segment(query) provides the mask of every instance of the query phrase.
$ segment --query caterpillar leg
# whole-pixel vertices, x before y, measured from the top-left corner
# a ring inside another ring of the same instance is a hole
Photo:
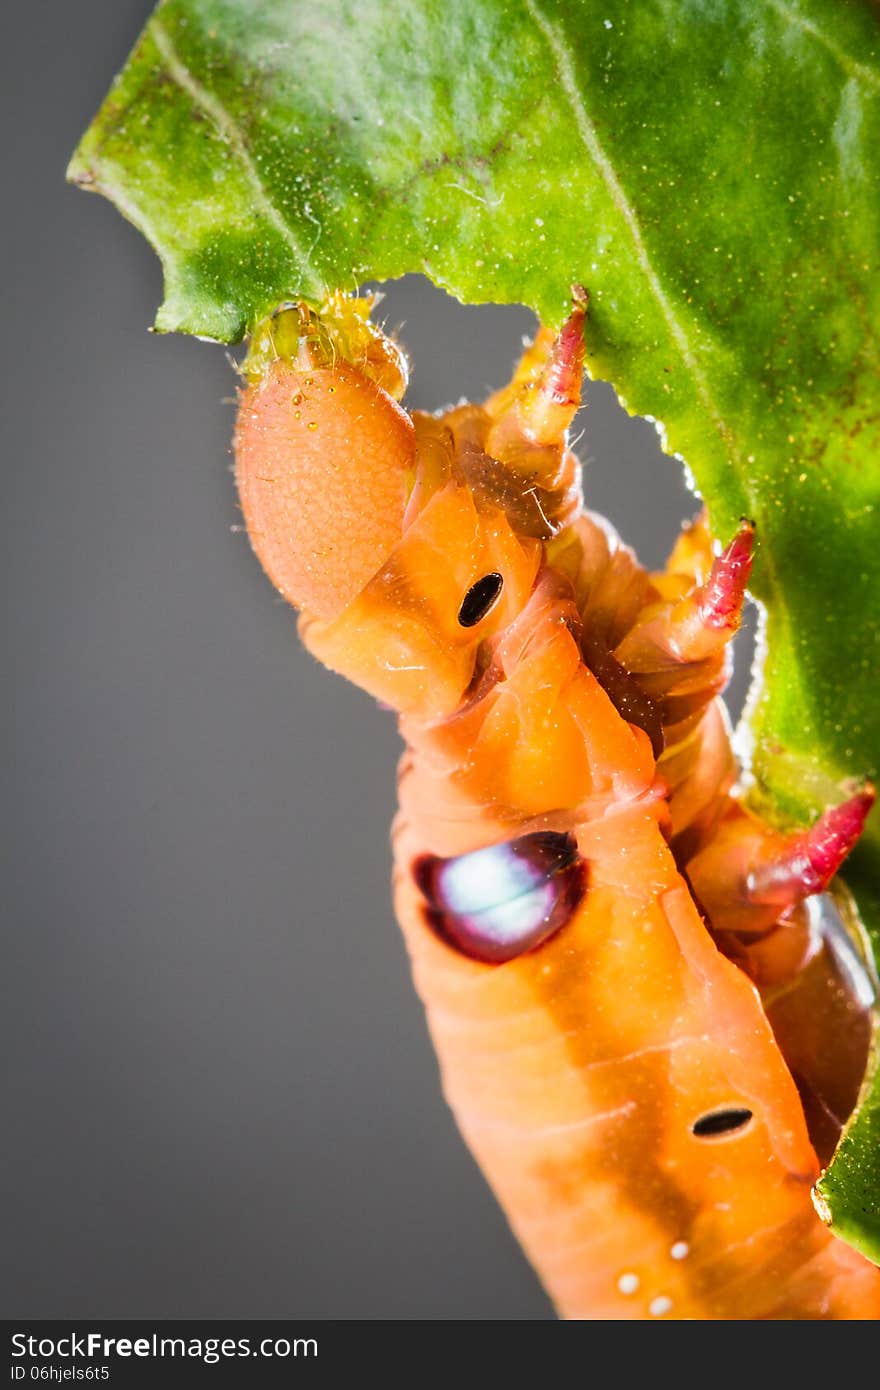
[[[739,627],[746,588],[751,570],[755,526],[744,519],[737,532],[720,556],[714,560],[705,582],[696,585],[677,602],[660,604],[655,612],[649,607],[619,645],[615,653],[617,658],[653,695],[667,695],[692,685],[695,673],[700,680],[708,676],[713,686],[722,672],[725,648]],[[685,673],[682,668],[695,666],[699,671]]]
[[[625,718],[647,729],[660,762],[659,771],[672,796],[695,767],[700,750],[700,724],[712,701],[725,688],[730,672],[727,649],[738,628],[751,567],[754,527],[745,520],[722,554],[714,558],[705,521],[701,520],[682,535],[665,576],[650,576],[597,518],[582,517],[551,553],[554,567],[570,576],[582,622],[581,642],[584,658]],[[715,720],[712,737],[716,744],[720,725]]]
[[[728,645],[738,629],[751,565],[754,529],[746,520],[723,552],[715,558],[705,520],[700,518],[681,538],[671,558],[668,574],[649,581],[627,551],[618,551],[605,563],[601,577],[586,595],[583,644],[585,659],[603,683],[602,664],[597,666],[591,644],[598,645],[605,666],[623,673],[629,701],[614,700],[622,715],[651,733],[659,774],[668,792],[671,838],[689,837],[675,846],[677,855],[696,845],[712,829],[736,776],[725,712],[714,700],[729,680]],[[615,631],[608,613],[627,613],[626,631]]]
[[[870,785],[844,803],[825,812],[810,830],[785,835],[770,828],[733,801],[711,841],[687,863],[688,878],[715,931],[735,931],[740,935],[756,935],[773,926],[805,898],[824,891],[860,837],[876,795]]]
[[[554,337],[543,327],[524,355],[509,385],[486,401],[485,409],[493,421],[486,438],[486,450],[494,459],[519,466],[527,459],[534,459],[537,451],[547,448],[564,449],[567,443],[567,431],[580,404],[584,357],[583,333],[588,301],[585,290],[577,286],[572,290],[573,308],[559,334]]]
[[[690,857],[694,847],[706,841],[721,817],[726,798],[737,780],[738,771],[730,744],[730,731],[725,707],[711,698],[695,724],[692,713],[679,728],[670,723],[665,730],[665,749],[657,768],[669,790],[670,834],[679,863]],[[653,579],[666,598],[696,609],[703,606],[710,616],[708,630],[719,641],[714,662],[702,669],[706,680],[703,696],[720,692],[729,675],[728,644],[738,629],[751,562],[752,527],[745,522],[723,555],[716,558],[707,516],[704,510],[683,530],[669,558],[665,573]],[[673,671],[664,711],[673,722],[682,709],[674,700],[678,690]],[[700,706],[691,693],[687,704]]]

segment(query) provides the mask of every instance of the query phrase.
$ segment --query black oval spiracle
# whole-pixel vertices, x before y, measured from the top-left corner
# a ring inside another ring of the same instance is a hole
[[[486,617],[500,596],[504,584],[503,576],[497,572],[492,572],[480,578],[469,588],[462,601],[458,614],[458,623],[465,628],[473,627]]]
[[[749,1108],[731,1106],[709,1112],[696,1120],[692,1126],[692,1133],[699,1138],[712,1138],[732,1134],[743,1129],[753,1119],[753,1113]]]

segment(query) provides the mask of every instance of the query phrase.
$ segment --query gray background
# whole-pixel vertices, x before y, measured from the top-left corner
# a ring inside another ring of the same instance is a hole
[[[395,726],[368,698],[319,669],[297,645],[292,614],[275,598],[241,534],[228,461],[235,379],[221,348],[146,334],[161,292],[158,264],[149,248],[106,202],[64,187],[64,164],[148,14],[147,0],[61,0],[17,6],[3,47],[4,183],[5,579],[11,744],[5,803],[4,1006],[7,1138],[3,1146],[4,1316],[547,1318],[550,1311],[440,1098],[436,1069],[389,904],[387,831],[394,807]],[[430,408],[501,383],[532,318],[520,309],[464,309],[415,278],[390,286],[384,311],[415,357],[411,404]],[[594,386],[582,417],[589,504],[608,513],[649,564],[658,564],[694,503],[645,422],[628,420],[606,386]]]

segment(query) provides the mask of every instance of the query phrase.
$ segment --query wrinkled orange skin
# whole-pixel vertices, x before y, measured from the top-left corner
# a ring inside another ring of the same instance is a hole
[[[726,631],[709,639],[694,621],[694,589],[712,558],[699,527],[685,535],[664,576],[648,576],[599,521],[579,512],[578,469],[563,446],[552,468],[542,452],[530,476],[528,447],[510,467],[486,468],[481,450],[518,384],[484,407],[458,407],[440,420],[415,416],[416,480],[402,534],[385,561],[353,599],[328,618],[305,611],[299,628],[311,653],[399,712],[406,748],[400,771],[400,813],[393,832],[395,902],[440,1063],[445,1093],[460,1127],[561,1315],[574,1318],[857,1319],[880,1314],[880,1271],[829,1233],[814,1210],[810,1192],[819,1170],[798,1094],[750,978],[717,947],[680,870],[726,827],[738,844],[754,847],[773,837],[730,798],[736,771],[717,693],[724,684]],[[588,889],[570,921],[540,947],[499,966],[467,959],[431,931],[412,869],[422,854],[454,855],[542,828],[571,831],[588,870]],[[625,720],[583,657],[600,649],[635,674],[661,714],[666,747],[658,765],[647,730]],[[457,624],[458,608],[470,585],[492,570],[505,578],[500,601],[474,629]],[[748,1107],[755,1117],[744,1130],[706,1140],[691,1132],[698,1116],[727,1105]],[[541,523],[528,509],[535,485],[544,486]],[[724,886],[723,869],[711,868],[711,884]]]

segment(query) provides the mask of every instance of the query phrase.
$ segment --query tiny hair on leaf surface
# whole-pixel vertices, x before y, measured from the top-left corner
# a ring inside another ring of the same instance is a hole
[[[753,592],[766,608],[767,659],[750,717],[752,803],[787,828],[803,826],[880,774],[880,704],[875,693],[880,621],[880,344],[880,172],[880,18],[869,0],[735,0],[715,7],[693,0],[442,0],[325,0],[163,0],[72,159],[70,178],[107,196],[150,240],[162,260],[166,288],[155,326],[236,343],[283,300],[321,301],[328,291],[420,271],[465,302],[524,302],[553,328],[563,322],[573,283],[589,290],[586,371],[613,383],[628,409],[657,419],[669,451],[683,456],[710,510],[714,535],[732,536],[742,515],[755,521]],[[823,1213],[845,1239],[880,1259],[880,1080],[874,1079],[820,1188]],[[876,810],[846,872],[877,953],[880,942],[880,824]]]

